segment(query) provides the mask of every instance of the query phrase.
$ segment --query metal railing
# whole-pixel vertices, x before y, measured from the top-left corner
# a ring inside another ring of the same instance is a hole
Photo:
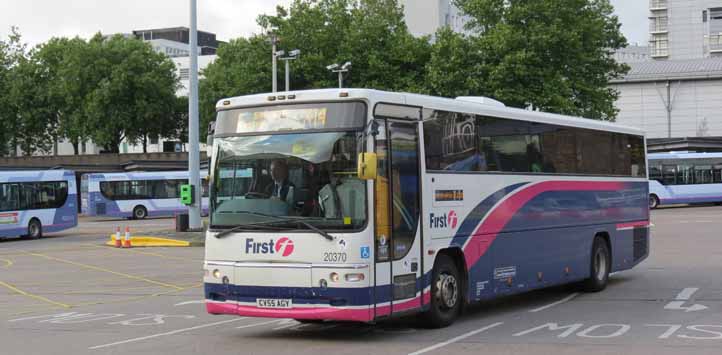
[[[650,32],[654,33],[657,32],[667,32],[668,30],[668,17],[657,17],[655,18],[651,18],[650,21]]]
[[[667,8],[667,0],[650,0],[650,9],[663,9]]]
[[[722,33],[719,34],[711,35],[706,36],[706,41],[710,52],[722,52]]]

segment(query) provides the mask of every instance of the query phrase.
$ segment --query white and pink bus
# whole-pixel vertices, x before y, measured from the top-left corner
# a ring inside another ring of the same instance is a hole
[[[292,318],[301,321],[331,320],[372,322],[402,315],[419,314],[436,327],[450,325],[462,311],[462,304],[578,281],[586,291],[603,291],[611,273],[632,268],[649,255],[649,219],[645,137],[639,130],[593,120],[508,108],[492,99],[472,97],[454,99],[357,89],[331,89],[256,95],[224,99],[218,103],[210,173],[210,226],[206,237],[205,278],[206,305],[208,313],[260,317]]]

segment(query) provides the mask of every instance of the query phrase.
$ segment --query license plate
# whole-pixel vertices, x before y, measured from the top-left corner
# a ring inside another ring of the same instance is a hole
[[[288,309],[292,308],[292,299],[257,299],[257,307],[262,308]]]

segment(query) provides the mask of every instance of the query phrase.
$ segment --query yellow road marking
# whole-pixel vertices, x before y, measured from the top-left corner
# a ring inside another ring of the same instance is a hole
[[[163,254],[153,252],[143,251],[136,249],[131,248],[129,249],[125,249],[111,248],[111,249],[120,252],[130,252],[145,255],[154,256],[166,259],[175,260],[188,261],[190,260],[203,261],[203,259],[198,259],[179,257],[171,256]],[[98,248],[105,249],[109,249],[107,246],[97,245],[88,244],[88,246],[92,246]]]
[[[15,292],[24,296],[38,300],[64,308],[71,308],[72,306],[70,305],[54,301],[51,300],[42,296],[32,294],[22,290],[10,284],[0,281],[0,286],[3,286]]]
[[[51,248],[47,249],[35,250],[37,252],[63,252],[82,251],[86,251],[91,248],[87,246],[79,245],[79,248]],[[27,255],[27,252],[20,250],[15,250],[10,252],[4,253],[0,253],[0,256],[5,257],[19,256],[23,256]]]
[[[5,264],[4,268],[8,268],[12,266],[13,264],[14,263],[10,260],[2,258],[0,258],[0,261],[4,262]]]
[[[123,277],[130,279],[141,281],[161,286],[178,290],[183,290],[183,288],[179,286],[171,284],[153,280],[146,278],[129,274],[123,273],[100,267],[76,262],[38,253],[27,252],[28,255],[36,256],[59,262],[65,263],[92,270],[104,272]]]

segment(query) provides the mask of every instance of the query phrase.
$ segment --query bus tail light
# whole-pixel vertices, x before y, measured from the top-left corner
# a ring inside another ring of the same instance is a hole
[[[348,282],[359,282],[364,280],[365,278],[364,274],[362,273],[351,273],[349,274],[345,274],[345,280]]]

